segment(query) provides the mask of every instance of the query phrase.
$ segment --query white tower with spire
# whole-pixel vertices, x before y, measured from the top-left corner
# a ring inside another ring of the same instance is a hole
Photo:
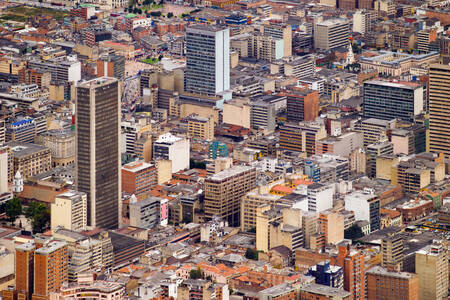
[[[353,64],[355,61],[354,53],[353,52],[352,45],[350,42],[348,46],[348,51],[346,61],[346,65]]]
[[[13,189],[14,193],[18,193],[23,192],[23,179],[19,171],[17,171],[13,180]]]

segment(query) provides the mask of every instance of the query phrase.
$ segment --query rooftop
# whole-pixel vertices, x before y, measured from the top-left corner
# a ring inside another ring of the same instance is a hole
[[[402,279],[407,279],[412,278],[417,275],[412,273],[402,272],[393,272],[389,271],[384,268],[380,266],[375,266],[367,271],[367,274],[379,275],[384,276]]]
[[[38,152],[39,152],[47,150],[50,152],[50,148],[41,145],[29,143],[19,142],[13,141],[7,143],[11,148],[12,149],[13,157],[17,158],[21,158],[29,156]]]
[[[303,287],[302,286],[302,291],[317,294],[328,296],[339,297],[348,297],[352,294],[344,290],[323,285],[317,284],[310,284]]]
[[[207,178],[208,181],[221,181],[239,174],[245,172],[247,172],[254,169],[253,167],[249,166],[234,166],[230,168],[214,174]]]
[[[55,251],[60,249],[61,248],[66,246],[68,244],[64,241],[58,241],[54,240],[52,241],[47,242],[49,243],[44,244],[44,246],[36,250],[36,253],[39,254],[46,255],[50,254]]]

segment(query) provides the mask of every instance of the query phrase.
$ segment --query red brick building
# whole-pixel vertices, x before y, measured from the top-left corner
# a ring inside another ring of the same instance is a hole
[[[156,167],[153,165],[142,161],[138,161],[127,164],[122,167],[122,191],[125,192],[136,195],[136,196],[147,193],[154,188],[157,184],[157,174]]]
[[[367,282],[368,300],[386,299],[407,300],[418,300],[419,298],[418,292],[419,286],[417,274],[402,272],[390,272],[379,266],[375,266],[367,271]]]
[[[359,251],[351,248],[350,242],[341,242],[338,246],[338,256],[334,264],[339,266],[344,269],[344,289],[352,294],[349,299],[352,300],[361,300],[365,299],[365,262],[364,255]]]

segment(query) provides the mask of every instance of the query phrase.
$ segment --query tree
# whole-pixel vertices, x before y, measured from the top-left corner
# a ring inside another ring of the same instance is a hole
[[[137,9],[138,14],[142,14],[142,9],[138,8],[140,9]]]
[[[7,202],[5,210],[5,212],[7,216],[11,222],[15,221],[18,216],[22,214],[22,207],[20,199],[15,197],[11,200]]]
[[[168,18],[172,18],[173,17],[173,13],[171,12],[170,11],[167,15]]]
[[[249,259],[254,260],[258,260],[258,252],[256,250],[249,248],[247,248],[245,255],[246,258]]]
[[[190,278],[193,279],[198,279],[202,278],[202,272],[200,267],[196,268],[198,269],[194,269],[190,271]]]
[[[48,227],[50,220],[50,213],[46,206],[44,204],[37,202],[33,202],[26,208],[25,212],[25,216],[31,221],[31,224],[33,228],[33,232],[36,233],[42,233]]]
[[[364,236],[364,235],[361,229],[358,225],[354,224],[349,228],[344,231],[344,238],[349,239],[355,240],[360,238]]]

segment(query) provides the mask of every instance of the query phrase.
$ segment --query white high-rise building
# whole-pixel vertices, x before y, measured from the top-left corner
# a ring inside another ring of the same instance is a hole
[[[186,55],[187,67],[185,73],[185,89],[187,92],[211,95],[222,95],[230,89],[230,29],[203,25],[195,25],[187,28],[186,33]]]
[[[165,133],[167,134],[160,135],[158,139],[154,142],[153,147],[153,157],[155,160],[158,159],[171,160],[172,164],[172,173],[189,168],[190,158],[190,146],[189,139],[187,139],[175,136],[170,133]]]
[[[370,21],[370,15],[367,11],[363,10],[359,10],[354,13],[353,18],[353,32],[357,32],[362,34],[363,35],[370,31],[371,26]]]
[[[8,192],[8,152],[6,151],[0,151],[0,195],[4,193]]]

